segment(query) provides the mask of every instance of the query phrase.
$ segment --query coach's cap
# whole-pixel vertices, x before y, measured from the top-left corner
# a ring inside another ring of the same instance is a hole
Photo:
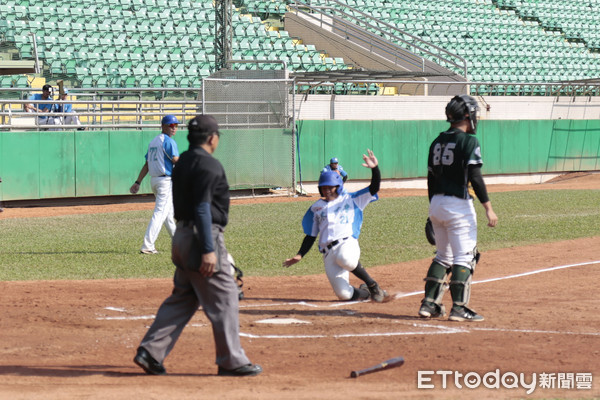
[[[211,133],[216,133],[220,135],[218,122],[213,116],[207,115],[199,115],[190,120],[187,128],[191,128],[200,132]]]
[[[330,163],[332,164],[340,162],[338,160],[338,158],[334,157],[332,159],[331,157]]]
[[[52,88],[52,86],[48,84],[47,84],[43,86],[42,89],[44,91],[50,91]]]
[[[161,123],[162,125],[179,124],[179,122],[177,118],[173,115],[165,115],[162,119]]]

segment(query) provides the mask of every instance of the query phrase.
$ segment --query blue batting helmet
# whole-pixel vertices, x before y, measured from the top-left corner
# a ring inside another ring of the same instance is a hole
[[[179,122],[177,118],[173,115],[165,115],[162,119],[161,123],[162,125],[179,124]]]
[[[341,176],[337,172],[333,171],[325,171],[320,174],[318,183],[319,191],[322,195],[320,187],[325,186],[332,186],[337,187],[337,194],[341,194],[343,190],[343,180]]]
[[[330,159],[330,163],[337,163],[339,162],[338,159],[339,158],[334,157]]]

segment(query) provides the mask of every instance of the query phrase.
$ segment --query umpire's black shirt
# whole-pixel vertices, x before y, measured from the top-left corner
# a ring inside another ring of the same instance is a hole
[[[195,221],[201,237],[210,237],[210,223],[219,225],[223,227],[227,225],[230,200],[229,187],[224,169],[221,163],[204,149],[200,147],[191,147],[188,151],[183,152],[174,167],[172,175],[174,211],[174,216],[177,221]],[[211,251],[212,244],[204,243],[205,251]]]

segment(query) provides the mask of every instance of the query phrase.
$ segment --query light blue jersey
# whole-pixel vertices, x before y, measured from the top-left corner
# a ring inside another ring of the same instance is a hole
[[[173,157],[179,157],[178,148],[176,142],[166,134],[160,134],[153,139],[150,143],[145,157],[148,163],[149,174],[153,177],[164,176],[171,176],[173,168]]]
[[[328,202],[322,199],[318,200],[309,208],[304,217],[302,223],[304,234],[315,237],[319,236],[319,249],[321,250],[329,243],[335,240],[351,237],[358,239],[361,230],[363,219],[363,210],[369,203],[378,199],[378,194],[371,195],[368,187],[355,192],[349,193],[345,192],[338,196],[335,200]]]

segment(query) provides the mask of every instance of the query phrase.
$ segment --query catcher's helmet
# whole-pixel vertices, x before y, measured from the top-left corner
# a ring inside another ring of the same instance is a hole
[[[339,158],[334,157],[330,159],[330,164],[337,163],[339,162],[338,159]]]
[[[177,118],[173,115],[165,115],[162,119],[161,123],[162,125],[179,124],[179,122]]]
[[[337,187],[337,193],[341,195],[343,188],[343,180],[341,176],[337,172],[333,171],[325,171],[320,174],[318,183],[319,191],[322,196],[321,186],[332,186]]]
[[[462,95],[460,96],[455,96],[447,105],[445,110],[447,118],[447,122],[452,123],[460,122],[467,118],[470,120],[472,131],[474,134],[476,131],[479,107],[477,102],[473,97],[466,95]]]

